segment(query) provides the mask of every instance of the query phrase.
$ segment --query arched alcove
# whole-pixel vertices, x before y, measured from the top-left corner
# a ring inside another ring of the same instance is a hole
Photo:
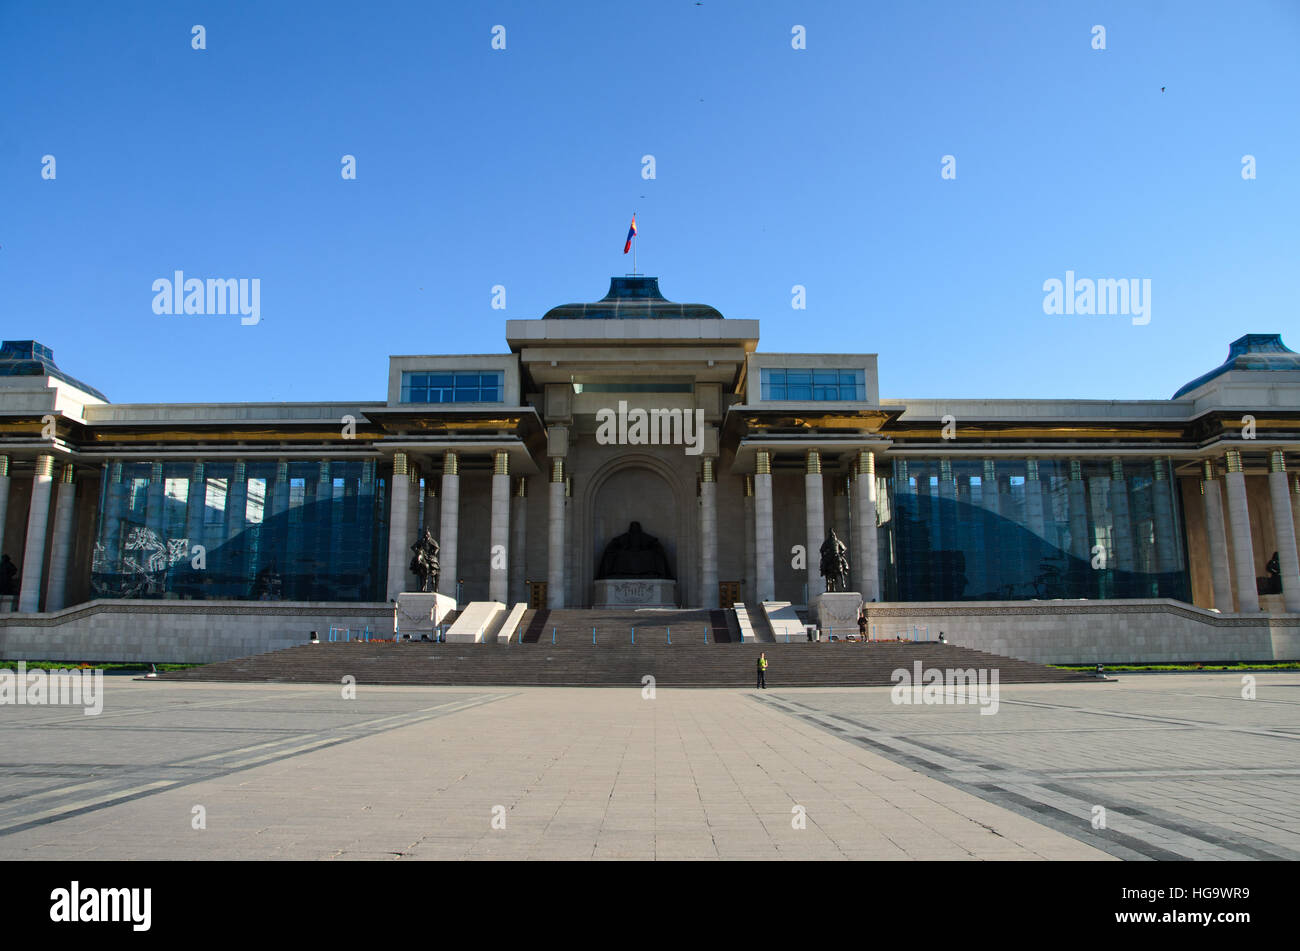
[[[695,508],[684,504],[696,500],[686,494],[675,472],[662,460],[650,454],[632,453],[611,460],[599,468],[579,491],[582,507],[578,523],[580,534],[577,569],[581,604],[589,606],[597,563],[610,539],[627,531],[631,521],[639,521],[644,531],[658,538],[667,553],[681,603],[686,605],[695,595],[695,586],[692,582],[696,555],[695,533],[691,531]]]

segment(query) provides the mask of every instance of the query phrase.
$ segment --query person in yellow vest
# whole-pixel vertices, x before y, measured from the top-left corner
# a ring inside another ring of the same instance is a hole
[[[756,689],[765,689],[765,674],[768,664],[765,653],[760,654],[757,664],[757,682]]]

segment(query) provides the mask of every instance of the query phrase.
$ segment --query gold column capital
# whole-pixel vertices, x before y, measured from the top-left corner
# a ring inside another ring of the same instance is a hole
[[[822,474],[820,451],[816,449],[808,449],[806,455],[806,474]]]
[[[771,474],[771,453],[766,450],[758,450],[755,454],[755,474]]]
[[[565,461],[563,457],[552,457],[552,463],[550,481],[552,484],[565,482]]]
[[[459,455],[457,451],[453,450],[448,450],[444,452],[443,465],[443,475],[459,475]]]
[[[864,450],[859,452],[856,462],[856,474],[859,476],[867,476],[874,477],[875,473],[875,462],[874,453],[869,450]]]
[[[750,474],[744,474],[744,498],[750,498],[754,497],[754,477]]]
[[[35,465],[35,477],[53,478],[54,473],[55,459],[53,455],[42,454],[37,457]],[[154,465],[161,469],[161,463],[155,463]]]
[[[715,475],[714,464],[715,460],[711,457],[705,457],[702,461],[702,481],[705,483],[714,483],[716,480]]]
[[[1270,454],[1270,473],[1279,472],[1286,473],[1286,469],[1284,453],[1282,449],[1273,449]]]
[[[498,450],[494,452],[493,474],[509,476],[509,452],[506,450]]]
[[[1240,451],[1230,449],[1225,452],[1225,460],[1226,468],[1229,473],[1240,473],[1244,471]]]

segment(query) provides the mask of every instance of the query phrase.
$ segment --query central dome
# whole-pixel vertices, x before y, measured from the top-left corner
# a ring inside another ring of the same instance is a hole
[[[611,277],[610,289],[605,297],[593,303],[576,303],[559,306],[548,311],[542,319],[722,319],[722,315],[714,308],[700,304],[684,304],[668,301],[661,295],[657,277],[639,276]]]
[[[1187,393],[1230,371],[1300,371],[1300,355],[1286,347],[1279,334],[1247,334],[1232,342],[1227,360],[1218,367],[1185,384],[1171,398],[1178,399]]]

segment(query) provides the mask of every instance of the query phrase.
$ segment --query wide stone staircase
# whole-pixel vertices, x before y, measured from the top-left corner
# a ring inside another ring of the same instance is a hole
[[[471,685],[642,686],[647,675],[659,686],[753,687],[758,654],[765,651],[769,662],[767,681],[770,687],[886,685],[896,682],[891,674],[900,667],[911,673],[917,661],[923,668],[997,670],[999,684],[1092,681],[1094,677],[951,645],[907,642],[850,643],[838,642],[744,644],[715,641],[716,622],[707,611],[675,612],[701,615],[689,624],[672,624],[672,645],[667,645],[667,624],[638,625],[634,647],[628,629],[603,631],[593,611],[552,611],[539,623],[540,611],[521,625],[526,642],[505,644],[443,644],[424,642],[325,643],[301,646],[158,675],[160,680],[338,683],[348,674],[361,684]],[[596,645],[590,642],[592,626],[596,626]],[[552,626],[555,630],[555,646],[550,643]]]

